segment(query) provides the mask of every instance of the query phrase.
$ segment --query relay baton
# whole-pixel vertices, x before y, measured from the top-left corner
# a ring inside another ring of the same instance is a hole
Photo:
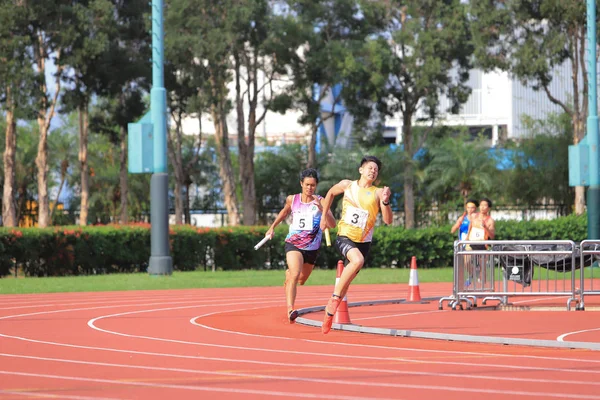
[[[324,231],[325,234],[326,244],[329,248],[331,246],[331,242],[329,230],[327,227]]]
[[[267,241],[271,239],[267,236],[265,236],[259,243],[254,246],[254,249],[257,250],[267,242]]]

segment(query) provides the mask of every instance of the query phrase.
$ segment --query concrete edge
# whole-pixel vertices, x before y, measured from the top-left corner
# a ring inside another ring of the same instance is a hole
[[[475,343],[492,344],[515,345],[521,346],[597,350],[600,351],[600,343],[594,342],[552,341],[554,340],[512,338],[489,336],[485,336],[431,332],[371,327],[353,324],[339,324],[333,323],[332,329],[352,332],[394,336],[399,337],[429,339]],[[312,320],[300,317],[309,313],[324,311],[325,306],[317,306],[299,309],[299,316],[296,320],[296,322],[304,325],[318,327],[322,327],[322,322]],[[392,299],[390,300],[379,300],[348,303],[348,307],[371,306],[385,304],[395,304],[406,303],[406,299]],[[440,297],[435,298],[423,298],[422,301],[438,301]]]

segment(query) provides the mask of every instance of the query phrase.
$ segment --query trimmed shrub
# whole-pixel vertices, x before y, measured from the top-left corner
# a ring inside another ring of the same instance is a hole
[[[24,228],[0,228],[0,276],[6,276],[16,264],[28,276],[88,275],[121,272],[142,272],[147,270],[150,253],[150,224],[132,224],[82,227]],[[170,246],[174,269],[182,271],[201,269],[235,270],[246,269],[282,269],[286,267],[284,240],[287,230],[287,226],[279,226],[275,231],[275,238],[256,251],[253,246],[264,237],[267,227],[263,226],[209,229],[186,226],[171,226],[169,234]],[[402,227],[379,226],[375,229],[372,246],[367,261],[367,267],[409,268],[411,257],[416,255],[420,268],[448,267],[452,265],[454,235],[450,234],[450,225],[408,231]],[[507,240],[550,240],[569,239],[577,242],[585,239],[587,235],[587,216],[570,216],[549,221],[528,221],[522,222],[496,221],[496,239]],[[323,242],[316,264],[316,268],[335,268],[339,255],[333,246],[327,247]],[[335,241],[336,229],[331,229],[331,238]]]

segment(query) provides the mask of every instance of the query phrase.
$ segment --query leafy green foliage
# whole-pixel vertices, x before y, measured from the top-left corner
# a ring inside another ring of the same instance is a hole
[[[566,114],[550,115],[546,121],[540,120],[535,121],[527,119],[525,123],[529,131],[529,137],[523,139],[513,151],[512,161],[515,167],[508,172],[512,175],[508,189],[509,198],[518,203],[529,206],[539,203],[540,199],[553,202],[557,204],[570,204],[573,197],[573,189],[568,186],[568,147],[571,141],[572,129],[571,122]]]
[[[495,160],[489,155],[489,149],[481,138],[473,141],[464,135],[456,137],[448,137],[442,140],[439,145],[428,149],[431,161],[425,170],[429,193],[444,201],[454,201],[453,194],[460,194],[462,205],[472,194],[482,198],[493,187],[494,176],[497,172]]]
[[[266,214],[273,211],[277,212],[284,207],[286,196],[300,192],[299,175],[306,165],[306,152],[301,145],[295,144],[293,145],[283,145],[273,152],[267,151],[257,154],[255,165],[256,188],[257,192],[259,221],[260,219],[265,224],[270,224],[270,221],[266,221]],[[321,189],[324,184],[320,184]]]

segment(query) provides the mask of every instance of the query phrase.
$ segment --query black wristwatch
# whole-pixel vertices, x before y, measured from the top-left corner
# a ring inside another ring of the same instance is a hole
[[[391,205],[390,204],[389,200],[387,203],[383,201],[382,200],[382,204],[385,206]]]

